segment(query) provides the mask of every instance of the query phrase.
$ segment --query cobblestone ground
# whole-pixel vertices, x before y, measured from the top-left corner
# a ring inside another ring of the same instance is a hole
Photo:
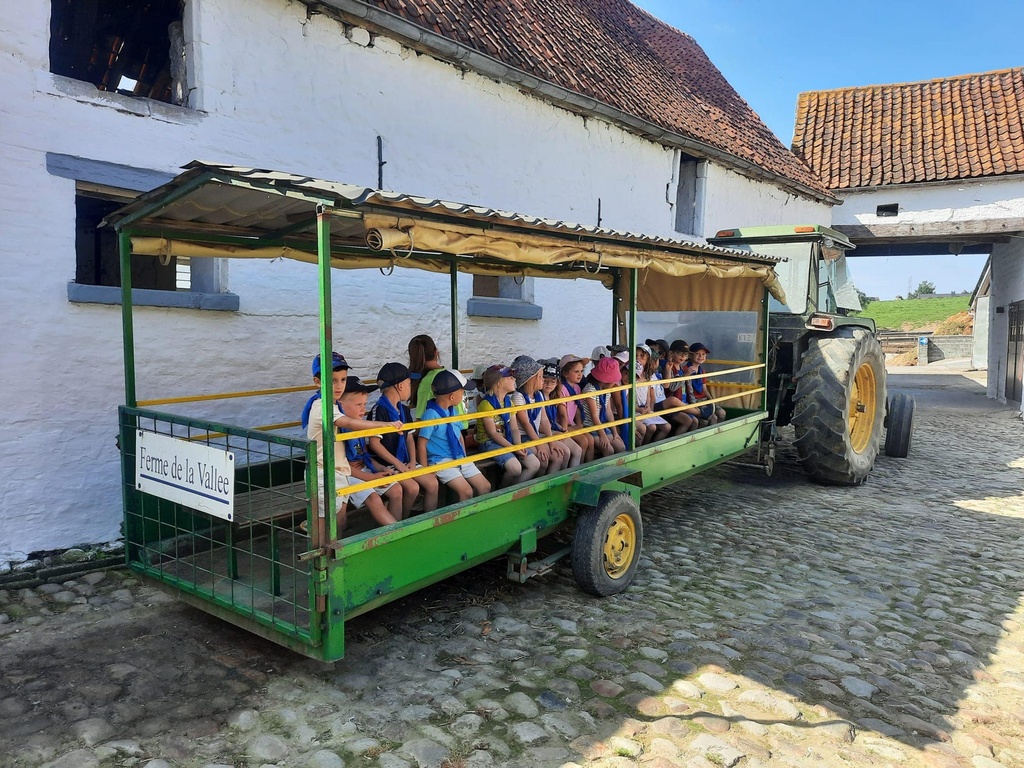
[[[347,658],[334,666],[311,662],[169,599],[121,571],[100,572],[22,592],[0,592],[0,765],[66,768],[201,766],[353,767],[617,766],[1024,766],[1024,566],[1024,428],[1012,414],[985,401],[974,382],[952,375],[907,379],[920,399],[913,454],[905,461],[880,458],[868,485],[854,489],[825,489],[804,482],[791,450],[784,450],[774,479],[734,465],[721,467],[644,499],[645,553],[636,585],[618,597],[598,601],[578,593],[565,569],[520,587],[503,581],[503,565],[484,566],[349,623]]]

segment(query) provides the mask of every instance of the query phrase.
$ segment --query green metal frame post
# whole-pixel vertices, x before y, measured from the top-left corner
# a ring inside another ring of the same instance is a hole
[[[770,329],[769,325],[770,319],[770,302],[767,293],[762,291],[761,329],[763,337],[760,362],[764,364],[761,374],[761,385],[763,389],[761,396],[761,409],[768,412],[769,404],[769,383]],[[782,397],[781,390],[778,397]]]
[[[450,308],[452,341],[451,342],[451,370],[458,370],[459,366],[459,338],[458,327],[459,317],[458,313],[459,307],[458,282],[458,263],[457,258],[453,257],[450,263]]]
[[[337,536],[336,523],[337,497],[335,483],[335,450],[333,412],[332,356],[333,352],[333,322],[332,318],[330,218],[323,205],[318,205],[316,211],[319,278],[318,282],[319,296],[320,328],[319,351],[321,363],[320,390],[322,405],[322,426],[323,476],[324,496],[326,509],[321,511],[325,515],[329,541],[334,542]]]
[[[311,573],[311,591],[324,590],[322,600],[324,615],[314,616],[313,621],[327,620],[320,637],[324,641],[323,652],[326,658],[340,658],[344,652],[344,620],[333,621],[334,616],[341,616],[341,610],[336,606],[343,576],[343,563],[334,558],[331,548],[339,538],[336,512],[338,500],[335,479],[336,432],[333,417],[333,342],[331,240],[330,214],[323,203],[316,206],[319,290],[321,379],[323,474],[324,493],[327,542],[319,542],[328,554],[315,559],[323,568],[314,567]]]
[[[122,332],[124,356],[125,403],[129,407],[136,408],[136,387],[132,298],[131,245],[131,236],[121,229],[118,233],[121,291]]]
[[[636,422],[637,412],[636,394],[637,374],[636,370],[637,324],[638,270],[630,268],[629,298],[629,310],[628,341],[630,358],[633,362],[629,369],[631,389],[627,392],[630,402],[630,431],[629,450],[636,450]],[[649,393],[649,397],[654,396]]]
[[[620,272],[615,269],[613,273],[612,298],[612,314],[611,339],[610,343],[614,344],[618,343],[618,315],[617,311],[619,299],[618,293]]]

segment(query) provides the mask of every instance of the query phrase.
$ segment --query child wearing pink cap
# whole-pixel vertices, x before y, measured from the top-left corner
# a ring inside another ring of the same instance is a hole
[[[595,396],[582,401],[582,408],[584,424],[589,429],[614,421],[611,406],[611,395],[601,391],[621,383],[621,374],[618,361],[612,357],[604,357],[599,360],[585,381],[582,393],[594,393]],[[591,431],[595,439],[595,450],[603,456],[609,456],[625,450],[625,446],[616,429],[605,427]]]

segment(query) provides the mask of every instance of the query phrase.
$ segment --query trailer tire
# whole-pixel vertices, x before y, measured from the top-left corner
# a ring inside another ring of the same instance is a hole
[[[586,508],[577,519],[572,546],[571,565],[574,578],[581,591],[603,597],[619,593],[629,587],[635,575],[642,546],[643,528],[639,507],[630,495],[620,492],[603,492],[596,506]]]
[[[795,445],[805,471],[813,481],[835,485],[859,485],[866,481],[880,449],[886,407],[884,354],[876,337],[864,328],[841,328],[831,335],[811,338],[798,370],[792,419],[796,434]]]
[[[913,421],[917,404],[913,397],[904,393],[897,393],[890,397],[884,451],[887,456],[898,458],[904,458],[908,456],[912,440]]]

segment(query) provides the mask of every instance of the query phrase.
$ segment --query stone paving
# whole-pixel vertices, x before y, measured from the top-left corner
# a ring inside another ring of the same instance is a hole
[[[0,592],[0,766],[67,768],[202,766],[333,768],[344,766],[483,768],[490,766],[743,766],[921,766],[1024,767],[1024,491],[1024,425],[1010,412],[983,399],[974,381],[952,374],[906,379],[920,400],[911,459],[880,458],[868,484],[855,490],[810,486],[799,473],[792,449],[784,448],[775,478],[744,467],[724,466],[644,498],[645,552],[635,586],[620,596],[597,601],[577,591],[566,568],[520,587],[503,581],[503,564],[483,566],[349,623],[346,660],[333,665],[309,661],[174,601],[120,570],[98,572],[28,590]]]

